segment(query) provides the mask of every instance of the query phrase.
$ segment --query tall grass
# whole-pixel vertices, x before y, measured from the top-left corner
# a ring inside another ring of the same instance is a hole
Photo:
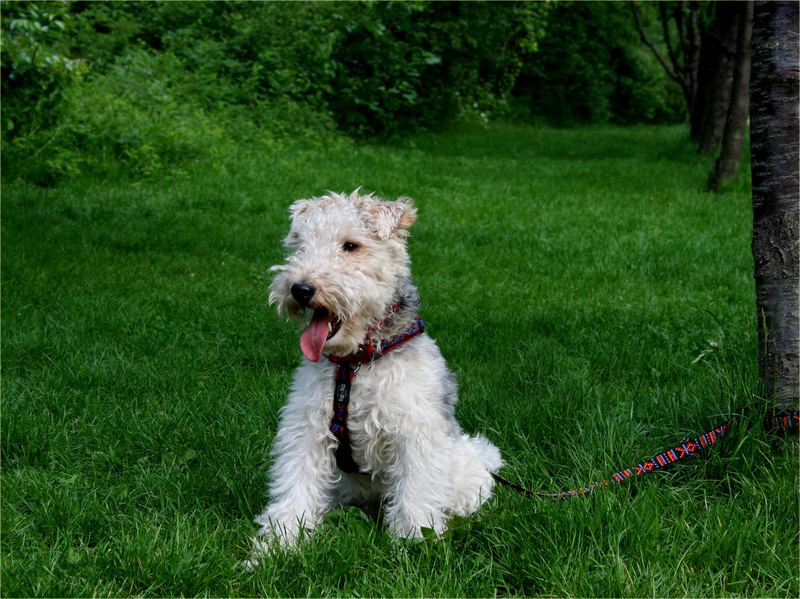
[[[774,441],[758,429],[735,428],[719,448],[668,471],[571,501],[530,500],[501,488],[475,518],[459,521],[441,541],[399,542],[357,509],[334,512],[299,552],[273,558],[251,575],[235,568],[247,555],[253,517],[263,506],[269,448],[292,369],[300,361],[295,327],[280,321],[266,306],[267,267],[279,260],[292,199],[360,186],[385,197],[413,196],[420,210],[409,245],[429,333],[438,341],[460,381],[459,419],[467,430],[486,434],[503,450],[507,475],[540,490],[562,490],[604,478],[724,419],[744,405],[757,403],[756,340],[750,237],[749,180],[719,196],[703,192],[708,165],[695,156],[682,128],[601,128],[562,130],[498,126],[419,136],[397,145],[342,145],[328,149],[244,155],[232,171],[201,170],[180,179],[138,184],[87,179],[47,190],[15,183],[2,193],[2,595],[7,596],[169,595],[454,596],[533,595],[598,596],[800,596],[798,577],[798,466],[796,446]]]

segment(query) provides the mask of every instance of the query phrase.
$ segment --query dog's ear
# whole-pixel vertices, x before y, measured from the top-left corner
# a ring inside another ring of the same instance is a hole
[[[376,201],[370,212],[370,227],[379,239],[387,239],[394,236],[404,238],[407,234],[409,229],[416,219],[416,210],[410,198],[402,197],[395,201]]]
[[[290,216],[293,223],[305,213],[309,208],[311,204],[311,200],[305,199],[301,199],[296,201],[290,205],[289,210]]]
[[[312,202],[306,199],[296,200],[289,208],[289,211],[292,225],[288,234],[283,241],[284,246],[288,248],[294,248],[299,242],[299,237],[296,225],[303,217],[310,207]]]

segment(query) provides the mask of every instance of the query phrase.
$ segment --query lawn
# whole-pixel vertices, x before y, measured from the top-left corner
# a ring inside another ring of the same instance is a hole
[[[7,183],[2,198],[2,596],[484,596],[507,595],[622,596],[798,596],[798,463],[796,446],[754,428],[736,427],[716,447],[669,470],[572,500],[528,499],[504,487],[471,519],[457,524],[442,541],[400,542],[355,508],[332,513],[300,552],[272,558],[253,574],[238,570],[264,499],[270,445],[293,368],[300,360],[296,326],[281,321],[266,304],[267,268],[281,259],[290,201],[326,191],[362,188],[388,198],[410,195],[420,212],[409,243],[426,325],[460,380],[459,419],[466,430],[486,434],[504,452],[506,475],[537,490],[557,491],[593,482],[711,428],[744,406],[757,404],[756,329],[750,248],[751,216],[748,180],[718,196],[703,191],[709,163],[696,156],[682,127],[552,129],[496,126],[422,135],[391,145],[336,144],[254,155],[173,180],[138,183],[84,179],[49,189]]]

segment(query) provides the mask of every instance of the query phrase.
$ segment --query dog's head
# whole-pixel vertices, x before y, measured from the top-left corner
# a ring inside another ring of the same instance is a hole
[[[277,273],[270,287],[269,302],[276,305],[279,313],[308,323],[301,335],[300,346],[306,358],[317,362],[323,353],[348,354],[355,351],[366,335],[368,328],[383,316],[396,297],[399,285],[410,278],[410,263],[406,247],[406,236],[416,217],[416,211],[410,198],[401,198],[395,201],[385,201],[370,195],[361,195],[357,190],[348,195],[332,193],[318,198],[299,200],[290,206],[291,228],[283,243],[292,251],[284,264],[274,266],[271,270]]]

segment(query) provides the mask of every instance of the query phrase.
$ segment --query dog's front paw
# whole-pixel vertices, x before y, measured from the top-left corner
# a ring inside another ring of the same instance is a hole
[[[279,514],[276,509],[268,507],[262,514],[255,518],[255,522],[259,525],[259,530],[252,540],[252,550],[250,558],[242,564],[247,571],[251,571],[258,566],[261,558],[290,550],[295,548],[301,537],[306,532],[303,517],[288,517],[284,514]]]
[[[241,567],[245,572],[254,572],[264,558],[280,553],[286,546],[282,544],[280,540],[274,536],[270,535],[263,535],[261,536],[255,535],[252,540],[250,557],[241,563]]]
[[[266,557],[278,554],[295,548],[302,532],[302,528],[295,531],[288,530],[287,527],[272,523],[262,526],[258,533],[253,537],[251,545],[251,552],[249,558],[240,565],[245,571],[250,572],[254,571],[259,565],[262,559]]]
[[[401,511],[393,511],[387,514],[387,523],[394,534],[399,538],[413,540],[419,540],[425,538],[430,535],[439,536],[446,528],[447,520],[442,512],[438,511],[428,514],[413,514]]]
[[[244,571],[250,573],[255,571],[260,564],[261,559],[266,553],[266,547],[262,547],[262,542],[256,536],[253,540],[250,556],[239,564],[239,567]]]

